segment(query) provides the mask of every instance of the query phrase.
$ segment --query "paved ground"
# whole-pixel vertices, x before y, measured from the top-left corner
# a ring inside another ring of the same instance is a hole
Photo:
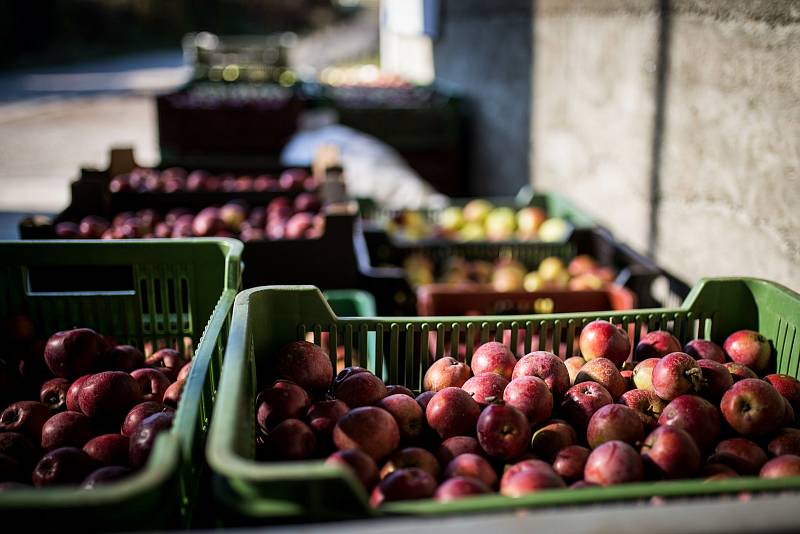
[[[14,237],[16,232],[9,228],[15,226],[18,214],[36,211],[53,212],[63,209],[69,203],[69,183],[77,174],[81,166],[103,167],[107,164],[109,147],[114,146],[134,146],[140,164],[154,164],[158,162],[156,118],[152,96],[158,92],[180,85],[188,75],[179,50],[140,54],[68,67],[23,71],[0,75],[0,213],[0,238]]]

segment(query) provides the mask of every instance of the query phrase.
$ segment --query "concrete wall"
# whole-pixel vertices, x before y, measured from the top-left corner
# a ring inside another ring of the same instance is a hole
[[[751,275],[773,279],[800,291],[800,60],[800,3],[787,1],[763,2],[684,1],[654,2],[538,0],[535,11],[531,173],[534,185],[541,189],[560,189],[633,245],[650,251],[659,263],[691,283],[703,275]]]
[[[471,131],[467,149],[470,166],[469,189],[475,195],[502,194],[514,194],[529,180],[527,162],[530,145],[530,75],[532,54],[531,39],[531,0],[441,0],[441,23],[439,37],[433,41],[434,64],[436,80],[450,84],[465,96],[471,123]]]

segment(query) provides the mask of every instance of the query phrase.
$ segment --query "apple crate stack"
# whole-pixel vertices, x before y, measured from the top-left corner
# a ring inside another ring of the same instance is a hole
[[[89,531],[177,528],[190,525],[197,510],[201,482],[207,474],[202,452],[220,373],[234,297],[241,286],[241,243],[233,239],[192,239],[112,242],[88,241],[0,242],[0,336],[4,349],[0,364],[0,471],[0,512],[7,524],[50,531],[69,525]]]
[[[800,435],[794,414],[800,400],[800,348],[796,342],[800,295],[774,283],[753,279],[701,279],[681,307],[549,315],[449,317],[336,317],[314,287],[270,287],[245,290],[237,298],[206,455],[217,481],[213,488],[220,525],[401,515],[433,516],[605,502],[730,495],[800,489]]]
[[[245,164],[253,168],[278,165],[280,152],[296,130],[301,113],[308,109],[329,108],[337,113],[339,123],[376,137],[396,149],[417,172],[444,194],[455,195],[464,194],[462,176],[465,165],[463,145],[465,126],[459,97],[440,87],[419,87],[408,85],[393,87],[349,86],[330,86],[316,83],[298,82],[287,86],[267,83],[232,83],[193,81],[177,91],[158,96],[156,100],[161,158],[165,164],[207,168]]]
[[[403,267],[408,281],[405,300],[412,304],[409,308],[421,315],[459,315],[477,312],[487,314],[602,310],[660,306],[667,302],[680,303],[689,291],[689,287],[656,266],[652,261],[616,239],[606,230],[560,195],[552,192],[535,194],[525,187],[515,198],[455,199],[448,208],[423,210],[385,210],[366,200],[361,200],[365,239],[373,265]]]
[[[83,170],[80,178],[72,183],[72,203],[53,219],[27,218],[19,224],[22,239],[117,239],[213,236],[238,238],[244,242],[243,261],[247,267],[243,272],[244,287],[274,284],[312,283],[324,289],[365,289],[379,296],[379,310],[389,314],[395,298],[405,286],[404,279],[398,271],[371,268],[359,229],[358,211],[354,205],[338,202],[335,188],[322,181],[325,191],[320,191],[318,181],[311,177],[309,169],[270,169],[253,172],[188,172],[180,168],[144,169],[137,165],[130,149],[112,150],[109,170]],[[323,206],[321,197],[330,190],[332,201]],[[320,268],[320,259],[326,260],[325,268]]]

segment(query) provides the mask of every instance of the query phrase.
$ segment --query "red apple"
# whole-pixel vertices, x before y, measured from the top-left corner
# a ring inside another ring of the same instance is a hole
[[[692,395],[683,395],[670,402],[664,409],[659,419],[659,426],[672,426],[683,429],[693,438],[702,452],[709,451],[717,441],[720,434],[721,428],[719,413],[716,407],[706,400],[700,397]]]
[[[484,406],[494,401],[502,399],[504,390],[509,383],[506,379],[499,375],[494,373],[483,373],[483,374],[472,377],[466,381],[462,387],[464,391],[468,392],[479,405]]]
[[[386,397],[380,400],[377,405],[387,411],[394,417],[399,429],[401,439],[408,441],[414,440],[420,436],[425,426],[425,415],[419,405],[414,398],[404,394],[394,394]]]
[[[406,500],[430,499],[434,494],[437,486],[436,481],[431,475],[422,469],[414,468],[397,470],[378,483],[373,490],[370,499],[371,507],[376,508],[385,502]]]
[[[743,379],[759,379],[758,375],[752,370],[748,367],[734,362],[726,362],[724,365],[729,371],[733,379],[734,383],[739,381]]]
[[[193,234],[199,237],[206,237],[215,235],[219,231],[224,229],[225,225],[224,221],[220,218],[220,212],[219,208],[213,207],[208,207],[203,209],[195,215],[192,225]]]
[[[606,442],[613,441],[622,441],[634,446],[638,446],[644,436],[644,427],[640,417],[634,409],[621,404],[611,404],[600,407],[592,416],[587,427],[587,441],[590,447],[594,449]]]
[[[587,362],[575,378],[575,384],[579,384],[585,382],[594,382],[599,384],[605,388],[614,400],[618,399],[627,389],[624,379],[617,368],[612,361],[605,358],[596,358]]]
[[[137,369],[130,373],[131,377],[136,381],[142,394],[142,401],[162,402],[166,391],[170,386],[170,379],[162,372],[156,369],[150,368]]]
[[[185,385],[185,381],[181,380],[175,380],[167,389],[164,394],[162,402],[168,406],[172,407],[177,408]]]
[[[424,389],[428,391],[438,391],[447,387],[461,387],[468,380],[471,375],[471,370],[466,364],[451,357],[443,357],[433,363],[424,375],[423,384]]]
[[[66,398],[70,383],[67,379],[61,378],[54,378],[42,384],[40,391],[39,398],[41,402],[46,405],[54,412],[66,409]]]
[[[63,447],[83,447],[95,434],[92,422],[86,415],[76,412],[67,411],[58,413],[52,416],[44,425],[41,432],[41,447],[45,450],[51,450]]]
[[[771,348],[769,342],[766,337],[752,330],[740,330],[728,336],[723,345],[723,349],[731,360],[736,363],[746,366],[757,373],[764,370],[769,363],[771,355]]]
[[[707,481],[718,480],[725,480],[723,479],[738,477],[739,475],[736,471],[725,465],[716,463],[707,463],[703,468],[702,475]]]
[[[676,352],[667,355],[660,359],[653,369],[652,378],[653,389],[658,396],[665,400],[672,400],[682,395],[699,392],[703,384],[703,373],[696,360],[687,354],[680,352]]]
[[[333,389],[334,393],[340,384],[351,376],[356,374],[363,373],[372,373],[367,369],[362,367],[356,366],[350,366],[343,369],[334,377],[333,384]]]
[[[333,430],[338,420],[349,411],[349,407],[342,401],[336,399],[320,400],[310,406],[306,415],[309,425],[316,435],[318,440],[328,440],[332,439]]]
[[[762,478],[771,478],[794,477],[800,476],[800,456],[787,454],[769,460],[761,469],[759,476]]]
[[[99,486],[119,480],[128,476],[133,472],[130,468],[118,465],[109,465],[95,470],[81,482],[81,489],[93,489]]]
[[[32,401],[18,401],[7,406],[0,415],[0,432],[15,432],[21,434],[38,443],[40,439],[43,427],[51,416],[50,408],[46,405],[40,402]]]
[[[578,436],[574,428],[564,420],[553,419],[534,431],[531,441],[531,450],[538,457],[551,461],[559,450],[578,443]]]
[[[573,385],[575,378],[580,370],[586,362],[584,358],[580,356],[574,356],[566,359],[564,363],[567,368],[569,377],[570,385]]]
[[[720,408],[725,419],[731,427],[742,435],[748,437],[760,437],[778,429],[782,423],[785,410],[783,398],[769,382],[757,379],[743,379],[733,385],[723,396],[720,404]]]
[[[492,491],[488,486],[479,480],[469,477],[457,476],[445,480],[436,490],[433,497],[437,502],[447,502],[469,496],[491,493]]]
[[[90,417],[109,417],[122,419],[130,410],[134,406],[142,401],[142,395],[137,381],[130,374],[120,371],[105,371],[90,376],[83,384],[79,392],[78,401],[81,411]]]
[[[437,481],[441,473],[441,468],[438,462],[431,452],[419,447],[409,447],[395,452],[383,466],[379,472],[380,479],[384,479],[389,475],[397,470],[409,468],[419,468],[429,473]]]
[[[175,380],[180,370],[186,362],[186,358],[178,351],[170,348],[162,348],[145,359],[145,366],[154,368],[164,373],[171,381]]]
[[[772,385],[784,398],[788,400],[796,414],[800,412],[800,381],[790,375],[782,374],[769,374],[763,378]]]
[[[402,394],[410,397],[413,399],[416,397],[413,392],[413,391],[406,387],[401,385],[387,385],[386,387],[387,393],[386,397],[397,394]]]
[[[286,419],[270,430],[265,440],[265,448],[268,452],[269,457],[281,460],[301,460],[310,457],[316,446],[316,439],[311,429],[303,422],[297,419]]]
[[[677,338],[667,331],[657,330],[649,332],[642,337],[635,350],[635,356],[637,360],[643,360],[649,358],[660,358],[668,354],[681,351],[681,345]]]
[[[118,434],[104,434],[91,439],[83,446],[83,450],[96,462],[101,465],[112,465],[127,466],[128,462],[129,446],[129,441],[128,437]]]
[[[435,395],[437,393],[434,391],[426,391],[419,394],[416,398],[417,402],[423,410],[425,412],[430,401]],[[460,386],[457,387],[460,388]]]
[[[595,487],[599,487],[599,485],[598,484],[586,482],[585,480],[580,480],[573,483],[568,487],[571,489],[577,489]]]
[[[652,383],[652,378],[653,370],[660,360],[660,358],[649,358],[636,364],[633,370],[633,382],[637,389],[644,390],[653,390]]]
[[[283,377],[294,382],[311,393],[324,391],[330,387],[333,377],[333,366],[329,357],[318,345],[304,341],[295,341],[283,347],[277,354],[275,359],[277,372]],[[350,407],[356,406],[343,399]]]
[[[556,455],[553,461],[553,470],[568,483],[583,479],[586,461],[591,451],[584,447],[577,445],[573,445],[561,449]]]
[[[579,339],[579,346],[581,354],[587,361],[597,358],[606,358],[612,361],[615,365],[620,366],[630,356],[631,346],[629,337],[626,332],[609,322],[602,320],[595,320],[586,325],[582,330]]]
[[[325,464],[341,466],[351,471],[354,475],[363,485],[368,492],[369,492],[378,480],[378,469],[376,463],[369,455],[358,449],[344,449],[333,453],[326,459]]]
[[[50,451],[43,456],[34,469],[32,476],[33,486],[38,487],[73,484],[79,484],[86,476],[90,474],[94,466],[93,461],[81,449],[73,447],[64,447]]]
[[[469,453],[483,456],[484,452],[475,438],[468,436],[453,436],[443,441],[436,452],[436,456],[440,464],[446,466],[455,458],[460,455]]]
[[[102,370],[112,370],[130,372],[143,366],[145,361],[145,357],[141,351],[135,347],[128,345],[119,345],[114,347],[103,355],[99,360],[101,364]]]
[[[278,380],[271,386],[260,392],[256,398],[256,421],[259,429],[267,434],[274,426],[287,419],[299,419],[306,415],[311,404],[310,399],[306,391],[296,384],[287,380]]]
[[[574,425],[581,433],[585,430],[592,415],[601,407],[613,403],[613,399],[607,390],[602,386],[594,382],[582,382],[571,387],[565,394],[560,406],[561,412],[565,419]]]
[[[480,407],[469,393],[460,388],[448,387],[437,392],[427,405],[426,412],[426,418],[428,425],[444,439],[460,435],[475,435],[475,426],[481,413]]]
[[[699,469],[701,462],[701,453],[694,440],[690,435],[680,428],[672,426],[660,426],[647,436],[641,449],[642,458],[646,469],[652,478],[661,479],[672,479],[687,478],[695,475]]]
[[[64,221],[57,223],[54,227],[54,232],[57,238],[62,239],[75,239],[80,237],[80,228],[78,224],[70,221]]]
[[[521,469],[514,469],[521,464],[517,464],[504,474],[500,486],[500,493],[505,496],[514,498],[546,489],[559,488],[567,487],[563,480],[553,469],[549,464],[536,460],[521,462],[527,466]]]
[[[606,486],[643,480],[644,476],[644,467],[639,453],[630,445],[621,441],[609,441],[601,445],[592,451],[587,459],[584,472],[584,479],[588,482]]]
[[[597,267],[597,261],[592,256],[585,254],[575,256],[569,263],[568,268],[568,273],[573,277],[588,273]]]
[[[389,413],[381,408],[369,406],[353,409],[339,419],[334,429],[333,435],[334,443],[339,449],[348,449],[355,448],[363,451],[373,458],[376,462],[388,456],[398,447],[400,440],[400,433],[394,417]]]
[[[731,387],[733,383],[733,379],[729,371],[723,364],[713,360],[707,359],[700,359],[696,361],[701,369],[704,380],[699,393],[704,397],[715,402],[720,399],[727,389]]]
[[[755,443],[749,440],[742,438],[733,438],[719,442],[716,447],[713,454],[709,457],[708,462],[722,464],[731,468],[741,475],[753,475],[758,473],[761,468],[767,461],[767,455],[764,450]]]
[[[545,351],[536,351],[523,356],[515,365],[512,375],[512,380],[522,376],[534,376],[543,380],[550,390],[555,400],[560,400],[564,394],[570,387],[571,379],[569,371],[564,362],[553,353]]]
[[[484,344],[478,347],[472,355],[471,366],[472,371],[475,376],[488,372],[497,374],[507,380],[511,379],[517,361],[513,353],[503,344],[499,342],[493,341]]]
[[[58,332],[49,338],[44,351],[44,357],[49,369],[58,377],[71,379],[82,375],[89,371],[98,359],[104,348],[104,340],[96,331],[86,328],[79,328],[71,330]]]
[[[721,347],[711,341],[698,339],[687,342],[682,351],[697,359],[707,359],[715,361],[719,363],[725,363],[725,354]]]
[[[551,417],[553,406],[553,397],[544,380],[535,376],[520,376],[512,380],[505,388],[502,398],[508,404],[520,410],[526,417],[530,425],[537,425]]]
[[[661,399],[652,391],[646,390],[634,389],[624,393],[619,399],[618,403],[625,405],[636,410],[646,432],[653,430],[657,425],[666,403]]]
[[[351,408],[372,405],[376,404],[387,395],[387,390],[382,380],[370,372],[363,372],[350,375],[336,385],[335,390],[336,397],[344,402]]]
[[[783,428],[777,432],[776,436],[770,441],[767,447],[768,452],[774,456],[779,456],[787,454],[800,455],[800,429],[792,428]]]
[[[285,226],[285,239],[302,239],[307,231],[312,228],[313,218],[313,214],[305,212],[303,213],[296,213],[290,217]]]
[[[488,487],[492,488],[496,486],[498,481],[497,475],[494,469],[488,461],[481,455],[470,453],[466,453],[458,456],[448,463],[444,472],[444,479],[460,476],[478,479]]]
[[[152,415],[159,413],[166,413],[174,415],[175,409],[158,402],[149,401],[138,404],[132,408],[126,416],[121,426],[121,434],[128,437],[132,436],[139,424],[145,419]]]
[[[484,451],[491,457],[507,460],[515,458],[522,454],[528,446],[531,440],[531,429],[524,414],[512,406],[505,404],[494,404],[486,407],[481,413],[476,426],[478,441]]]

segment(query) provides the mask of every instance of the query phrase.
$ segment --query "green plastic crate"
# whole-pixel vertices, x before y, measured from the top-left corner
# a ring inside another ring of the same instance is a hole
[[[476,343],[507,338],[518,353],[549,347],[552,341],[561,356],[568,357],[578,328],[590,321],[601,317],[632,329],[634,347],[644,329],[669,329],[683,342],[697,336],[720,342],[735,329],[750,328],[767,335],[776,352],[777,372],[800,376],[800,339],[796,339],[800,318],[800,295],[771,282],[746,278],[700,280],[680,308],[531,316],[402,318],[337,318],[314,286],[269,287],[246,290],[237,297],[215,412],[207,446],[207,459],[214,473],[213,495],[219,504],[218,520],[247,523],[333,519],[378,515],[368,507],[368,496],[351,474],[317,460],[287,463],[256,463],[254,399],[259,385],[255,374],[282,345],[311,333],[318,343],[322,332],[328,332],[332,349],[337,340],[345,345],[347,366],[363,353],[370,333],[377,337],[374,349],[389,362],[388,383],[399,383],[418,390],[429,360],[419,356],[431,349],[437,358],[444,355],[448,340],[453,336],[465,342],[468,363]],[[652,497],[707,495],[745,491],[800,490],[800,477],[772,480],[746,477],[710,482],[700,480],[638,483],[602,488],[543,491],[516,499],[495,495],[473,497],[442,504],[429,500],[392,503],[381,509],[381,514],[435,515],[641,499]],[[384,358],[366,359],[359,362],[381,375]],[[451,344],[451,355],[457,352],[457,344]],[[405,355],[405,367],[397,365]]]
[[[354,289],[342,289],[340,290],[328,290],[323,293],[324,297],[335,314],[343,316],[360,317],[371,317],[376,315],[376,305],[374,297],[368,292]]]
[[[203,449],[222,362],[233,303],[241,282],[241,242],[230,239],[143,240],[139,241],[28,241],[0,242],[0,317],[21,312],[33,320],[39,337],[77,326],[90,327],[121,342],[143,347],[147,343],[173,345],[193,349],[193,365],[184,388],[172,430],[159,436],[146,467],[128,479],[90,491],[70,487],[0,491],[0,513],[5,523],[50,530],[70,524],[91,531],[167,528],[190,524],[201,478],[205,474]]]

